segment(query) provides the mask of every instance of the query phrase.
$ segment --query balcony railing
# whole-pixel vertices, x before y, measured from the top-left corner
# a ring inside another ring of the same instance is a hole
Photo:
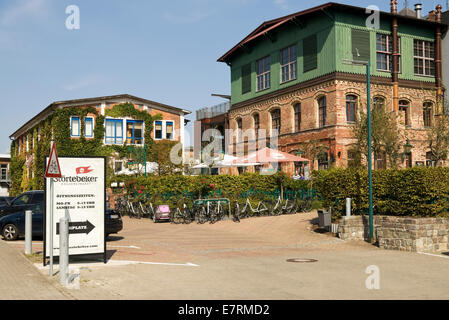
[[[230,106],[230,102],[226,102],[221,104],[210,107],[207,107],[196,111],[196,119],[199,120],[210,118],[227,113],[229,110]]]

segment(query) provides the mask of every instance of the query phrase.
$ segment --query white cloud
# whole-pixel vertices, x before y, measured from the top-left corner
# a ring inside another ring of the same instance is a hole
[[[84,88],[91,86],[97,85],[105,80],[105,77],[100,75],[89,75],[75,82],[63,86],[63,89],[68,91],[72,91]]]
[[[274,4],[284,10],[288,10],[290,8],[286,0],[274,0]]]
[[[7,26],[12,25],[24,19],[29,19],[35,17],[43,17],[47,16],[48,10],[48,0],[18,0],[13,3],[15,4],[6,8],[0,15],[0,25]]]

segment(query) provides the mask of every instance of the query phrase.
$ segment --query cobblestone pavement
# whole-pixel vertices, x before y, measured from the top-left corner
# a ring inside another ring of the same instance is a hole
[[[314,213],[274,217],[262,217],[243,220],[239,223],[225,221],[214,224],[204,224],[176,225],[168,223],[154,223],[146,219],[139,220],[124,218],[124,230],[117,235],[111,236],[107,244],[109,260],[108,264],[71,261],[82,266],[80,289],[68,291],[71,297],[77,299],[449,299],[449,289],[442,279],[449,278],[449,256],[430,256],[383,250],[363,242],[345,242],[328,234],[320,234],[311,230],[311,221],[318,216]],[[367,267],[373,265],[378,266],[380,273],[380,290],[370,290],[366,289]],[[314,263],[288,263],[289,258],[309,258],[319,260]],[[8,244],[17,248],[23,248],[22,241]],[[35,242],[35,250],[41,250],[41,243]]]
[[[71,298],[63,289],[53,282],[49,280],[37,270],[29,260],[17,250],[14,249],[3,241],[0,241],[0,300],[14,300],[19,299],[23,300],[27,299],[34,300],[58,300]]]

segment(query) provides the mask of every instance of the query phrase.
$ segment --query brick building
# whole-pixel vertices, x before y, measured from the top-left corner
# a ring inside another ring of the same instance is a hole
[[[152,123],[151,138],[156,142],[164,140],[177,141],[184,145],[185,138],[184,127],[188,121],[185,117],[190,111],[126,94],[118,95],[54,102],[47,107],[13,133],[10,137],[14,146],[11,155],[14,159],[23,159],[25,168],[22,178],[21,190],[30,189],[36,187],[26,181],[35,179],[36,173],[40,175],[42,164],[35,165],[38,160],[43,161],[36,154],[38,149],[37,145],[42,142],[45,128],[51,127],[50,136],[53,136],[60,152],[64,151],[65,145],[62,141],[76,141],[83,142],[78,147],[84,155],[93,156],[97,154],[89,154],[89,142],[99,137],[101,132],[102,139],[98,143],[104,146],[130,146],[141,147],[146,144],[145,135],[147,128],[144,120],[134,117],[132,110],[130,115],[112,116],[108,114],[116,105],[131,104],[138,111],[143,111],[152,116],[157,116],[161,117]],[[45,122],[61,110],[72,110],[72,113],[63,117],[65,130],[62,137],[60,132],[54,132],[54,123],[45,124]],[[109,164],[115,172],[121,171],[127,162],[127,158],[122,158],[115,154],[108,158]],[[97,117],[101,116],[104,123],[99,129]],[[85,116],[79,116],[79,110],[87,110]],[[44,153],[48,154],[46,148]],[[42,179],[39,175],[37,179]]]
[[[229,113],[229,125],[231,129],[265,129],[269,137],[273,129],[279,129],[278,146],[283,152],[296,153],[300,148],[300,142],[316,141],[328,146],[328,151],[322,154],[313,165],[314,169],[323,169],[329,166],[345,167],[349,165],[354,156],[352,127],[357,113],[362,109],[366,110],[366,66],[347,63],[354,60],[371,62],[371,105],[382,104],[399,115],[399,125],[413,146],[411,153],[404,154],[403,166],[431,164],[426,136],[434,116],[442,112],[437,102],[443,94],[441,38],[447,28],[441,21],[441,5],[426,18],[420,16],[419,6],[416,12],[408,8],[398,13],[397,1],[391,0],[391,12],[380,12],[379,26],[372,26],[365,8],[333,3],[326,4],[263,23],[217,61],[227,63],[231,70],[231,107]],[[251,137],[234,137],[227,143],[235,150],[243,146],[245,153],[251,151]],[[374,163],[377,168],[383,168],[387,166],[386,154],[376,154]],[[292,173],[293,164],[282,170]]]

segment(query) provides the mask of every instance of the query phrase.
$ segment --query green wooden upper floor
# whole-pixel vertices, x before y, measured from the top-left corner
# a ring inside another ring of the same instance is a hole
[[[349,64],[349,60],[371,60],[371,75],[381,77],[392,78],[392,17],[398,17],[399,57],[399,79],[430,83],[435,83],[435,37],[436,27],[441,25],[436,22],[386,13],[381,13],[378,25],[374,28],[366,22],[370,15],[362,8],[330,3],[306,11],[270,21],[263,24],[222,57],[218,60],[227,63],[231,69],[231,101],[233,105],[336,72],[355,74],[366,74],[366,67]]]

